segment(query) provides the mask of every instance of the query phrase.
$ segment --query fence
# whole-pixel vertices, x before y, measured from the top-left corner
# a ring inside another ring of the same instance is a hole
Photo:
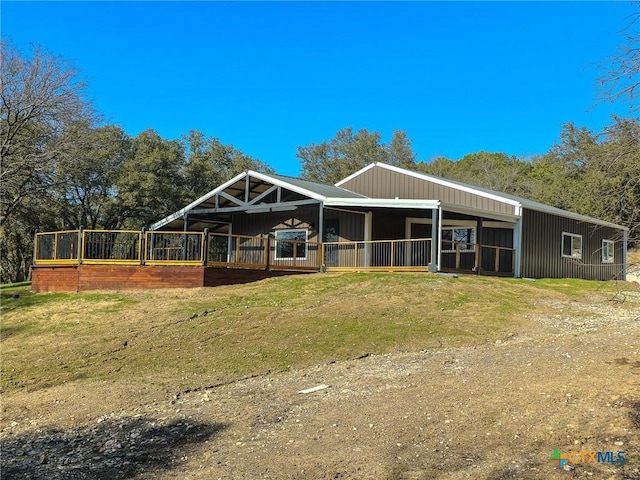
[[[66,231],[36,234],[34,259],[36,265],[107,264],[134,265],[178,265],[191,266],[200,265],[281,270],[318,270],[320,266],[320,250],[319,243],[290,240],[277,240],[267,237],[257,237],[240,235],[210,234],[206,232],[175,232],[112,230],[71,230]]]
[[[79,255],[79,248],[80,239],[78,230],[71,230],[67,231],[63,231],[47,233],[37,233],[34,244],[34,256],[37,264],[53,264],[57,265],[78,263]]]
[[[347,242],[326,242],[322,244],[324,264],[327,269],[406,269],[413,268],[426,269],[431,262],[431,239],[369,241]]]
[[[426,270],[431,263],[435,263],[431,256],[433,241],[429,238],[417,239],[319,243],[306,241],[203,232],[186,232],[78,230],[38,233],[35,239],[35,265],[110,264],[135,265],[199,265],[272,270],[318,270],[323,266],[330,270]],[[440,269],[503,274],[514,274],[515,250],[511,248],[442,240]]]
[[[441,261],[441,269],[445,269],[465,271],[475,271],[487,273],[502,274],[513,274],[515,266],[515,249],[508,247],[503,247],[463,242],[457,242],[450,240],[442,240]]]

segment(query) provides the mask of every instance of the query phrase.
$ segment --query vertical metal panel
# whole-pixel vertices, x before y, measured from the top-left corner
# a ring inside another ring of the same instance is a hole
[[[522,277],[541,278],[579,278],[597,280],[609,280],[615,278],[621,273],[623,258],[623,243],[621,239],[622,231],[612,228],[524,208],[523,213],[522,240],[522,258],[521,273]],[[582,235],[582,259],[577,259],[562,257],[562,232]],[[603,239],[615,240],[615,256],[614,263],[602,263],[602,243]]]
[[[269,234],[276,229],[309,229],[309,235],[308,240],[313,242],[318,241],[318,206],[301,207],[293,211],[276,212],[255,214],[247,214],[241,213],[233,215],[233,233],[241,235],[249,235],[253,236]]]
[[[375,167],[368,170],[356,177],[341,185],[343,188],[374,198],[432,199],[471,208],[483,209],[489,212],[508,214],[514,215],[514,209],[513,205],[488,198],[484,196],[463,191],[459,188],[446,186],[433,182],[379,167]]]

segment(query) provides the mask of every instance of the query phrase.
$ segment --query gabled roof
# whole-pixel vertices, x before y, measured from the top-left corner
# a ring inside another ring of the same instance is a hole
[[[324,202],[332,200],[338,203],[341,198],[350,201],[368,198],[357,193],[332,185],[323,184],[286,176],[262,173],[250,170],[246,170],[174,213],[151,225],[151,230],[156,230],[178,220],[191,213],[211,213],[238,212],[264,209],[264,205],[274,203],[267,201],[270,195],[277,195],[280,199],[283,189],[288,193],[288,205],[315,202]]]
[[[339,186],[327,184],[323,184],[305,180],[298,178],[280,175],[270,174],[267,176],[280,181],[292,188],[294,186],[300,189],[300,192],[306,192],[310,195],[315,194],[325,199],[332,198],[368,198],[363,195],[341,188]]]
[[[379,162],[370,164],[335,184],[339,187],[344,184],[369,170],[377,167],[382,168],[415,178],[423,180],[470,193],[509,204],[514,205],[515,209],[516,215],[521,216],[521,209],[525,208],[564,217],[619,229],[628,230],[628,228],[623,226],[595,218],[547,205],[524,198],[513,195],[468,184],[435,176],[403,169],[399,167],[389,165]]]

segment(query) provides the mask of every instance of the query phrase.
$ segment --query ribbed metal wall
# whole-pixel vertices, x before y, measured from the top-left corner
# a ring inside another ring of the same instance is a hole
[[[234,214],[233,219],[233,234],[257,236],[269,234],[278,229],[298,229],[310,228],[309,240],[314,242],[322,240],[317,236],[318,230],[319,213],[317,205],[312,207],[301,207],[294,211],[256,214]],[[340,241],[360,241],[364,239],[364,215],[360,214],[326,209],[324,213],[324,220],[337,219]]]
[[[513,205],[463,191],[458,188],[452,188],[422,179],[392,171],[381,167],[374,167],[341,185],[341,187],[372,198],[381,198],[424,199],[439,200],[443,202],[497,213],[513,215],[515,210]]]
[[[615,278],[622,271],[623,253],[622,231],[611,228],[532,210],[524,209],[523,213],[522,236],[522,253],[521,276],[533,278],[580,278],[596,280],[609,280]],[[583,243],[582,248],[582,260],[562,257],[562,232],[581,235]],[[615,240],[614,264],[602,263],[602,239]]]

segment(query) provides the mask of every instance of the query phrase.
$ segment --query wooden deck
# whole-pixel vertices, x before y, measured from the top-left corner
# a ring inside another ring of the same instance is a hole
[[[32,290],[36,292],[46,292],[55,291],[74,292],[96,290],[113,290],[208,287],[247,283],[278,276],[306,273],[297,271],[269,271],[252,269],[222,268],[199,266],[139,266],[117,265],[62,265],[58,266],[32,266]]]

